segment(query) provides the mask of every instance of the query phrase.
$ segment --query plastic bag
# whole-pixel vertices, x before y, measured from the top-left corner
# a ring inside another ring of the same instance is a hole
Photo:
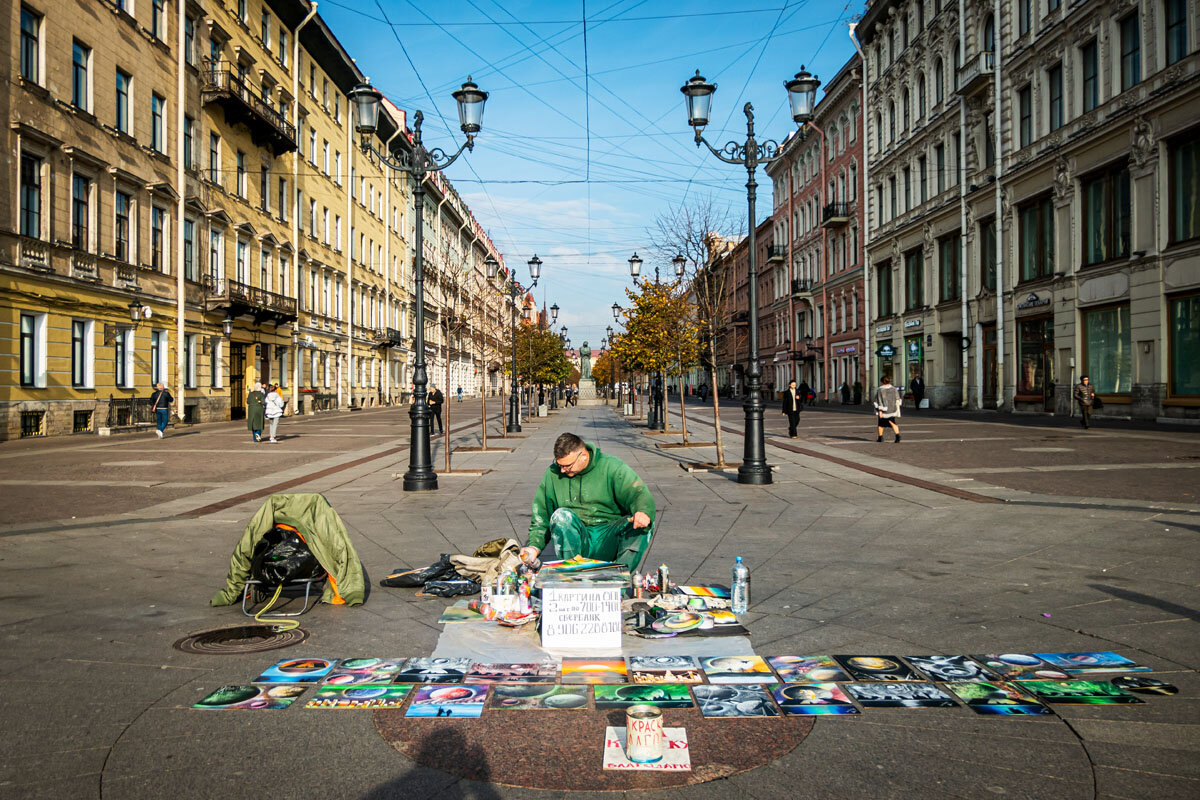
[[[381,586],[393,588],[418,588],[423,586],[428,582],[446,578],[455,578],[458,574],[450,560],[449,554],[442,554],[440,560],[428,566],[419,568],[396,570],[380,581]]]
[[[450,580],[438,580],[427,582],[417,596],[452,597],[462,595],[472,595],[480,592],[480,584],[470,580],[461,578]]]
[[[264,534],[262,538],[256,543],[251,562],[251,574],[254,579],[271,588],[293,581],[324,577],[326,573],[297,530],[289,525],[277,524]]]

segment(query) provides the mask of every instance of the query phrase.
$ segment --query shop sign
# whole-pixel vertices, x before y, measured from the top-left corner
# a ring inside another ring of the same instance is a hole
[[[1016,310],[1023,310],[1050,305],[1052,301],[1050,297],[1041,298],[1035,293],[1030,293],[1025,300],[1016,306]]]
[[[894,357],[896,352],[895,347],[889,343],[884,343],[879,346],[876,351],[876,355],[881,358],[890,359]]]
[[[888,325],[879,326],[874,330],[878,334],[890,333],[892,331],[892,327],[889,323]]]
[[[856,345],[852,345],[837,346],[834,351],[836,355],[853,354],[857,352]]]
[[[904,324],[905,329],[920,327],[922,324],[922,320],[918,318],[916,319],[910,319],[905,321]]]

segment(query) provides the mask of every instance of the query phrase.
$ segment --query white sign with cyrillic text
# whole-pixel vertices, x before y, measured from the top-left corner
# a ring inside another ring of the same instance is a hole
[[[570,649],[619,650],[621,646],[621,589],[620,585],[600,586],[560,585],[548,584],[543,587],[541,644],[545,650]]]

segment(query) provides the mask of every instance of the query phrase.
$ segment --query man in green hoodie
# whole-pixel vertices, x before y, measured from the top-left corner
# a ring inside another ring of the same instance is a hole
[[[536,559],[548,540],[553,542],[558,558],[568,559],[577,555],[600,560],[618,562],[634,569],[649,546],[655,514],[655,502],[643,480],[619,458],[603,454],[596,445],[587,443],[573,433],[564,433],[554,442],[554,463],[546,470],[534,499],[527,546],[520,553],[528,563]]]

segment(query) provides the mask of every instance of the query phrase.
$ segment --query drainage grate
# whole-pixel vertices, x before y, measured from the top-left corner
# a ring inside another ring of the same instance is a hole
[[[282,632],[276,632],[274,627],[269,625],[248,625],[204,631],[190,635],[174,643],[175,648],[186,653],[217,655],[250,653],[278,649],[298,644],[308,638],[308,632],[299,628]]]

